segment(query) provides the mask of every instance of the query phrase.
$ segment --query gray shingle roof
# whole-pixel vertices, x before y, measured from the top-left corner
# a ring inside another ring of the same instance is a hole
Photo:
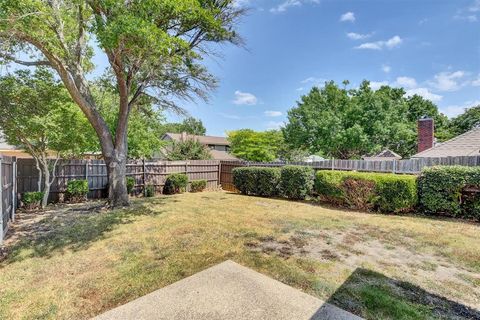
[[[201,143],[207,145],[231,145],[225,137],[213,136],[207,136],[193,135],[187,134],[187,139],[193,139],[197,140]],[[181,141],[182,139],[182,134],[178,133],[166,133],[165,136],[167,136],[176,141]]]
[[[422,158],[458,156],[476,156],[480,155],[480,126],[465,133],[431,148],[416,154],[411,157],[413,158]]]

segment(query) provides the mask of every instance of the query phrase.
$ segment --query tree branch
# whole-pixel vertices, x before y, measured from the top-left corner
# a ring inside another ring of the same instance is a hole
[[[7,54],[1,53],[0,52],[0,57],[7,60],[26,66],[52,66],[50,62],[47,60],[30,61],[26,61],[18,59],[13,56]]]

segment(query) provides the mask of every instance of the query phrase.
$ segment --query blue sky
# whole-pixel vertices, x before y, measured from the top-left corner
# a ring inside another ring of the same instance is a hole
[[[237,4],[251,7],[250,13],[242,21],[239,30],[246,41],[247,49],[230,46],[222,46],[223,58],[205,61],[207,65],[220,81],[220,86],[212,95],[208,104],[201,101],[184,105],[192,115],[201,119],[207,128],[207,133],[213,135],[225,135],[225,131],[242,128],[261,130],[279,127],[286,119],[286,111],[295,106],[295,102],[314,85],[321,85],[326,80],[342,81],[348,78],[351,87],[355,87],[364,79],[372,81],[372,86],[378,86],[382,83],[404,87],[409,94],[417,93],[435,102],[446,115],[453,116],[462,112],[464,108],[480,103],[480,0],[388,1],[278,0],[238,0]]]

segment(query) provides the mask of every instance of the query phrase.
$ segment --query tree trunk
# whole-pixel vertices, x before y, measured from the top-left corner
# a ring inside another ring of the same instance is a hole
[[[126,167],[127,161],[126,157],[119,157],[117,156],[113,158],[104,158],[107,166],[108,178],[108,192],[109,204],[111,208],[127,206],[129,205],[129,200],[127,191],[126,180]]]

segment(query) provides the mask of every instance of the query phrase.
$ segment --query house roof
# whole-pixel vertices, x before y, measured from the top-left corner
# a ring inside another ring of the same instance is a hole
[[[205,145],[230,145],[229,141],[224,137],[214,136],[205,136],[186,134],[187,139],[194,139]],[[168,137],[173,140],[177,141],[181,141],[182,139],[182,134],[180,133],[166,133],[163,138]]]
[[[213,150],[209,150],[214,160],[240,160],[231,154],[225,151]]]
[[[363,159],[366,160],[392,160],[394,159],[399,160],[403,158],[398,154],[388,149],[385,149],[375,155],[369,156],[364,156]]]
[[[459,156],[476,156],[480,155],[480,127],[477,127],[469,131],[454,138],[423,151],[412,156],[412,158],[421,158]]]
[[[18,150],[20,149],[14,146],[10,145],[0,136],[0,150]]]

